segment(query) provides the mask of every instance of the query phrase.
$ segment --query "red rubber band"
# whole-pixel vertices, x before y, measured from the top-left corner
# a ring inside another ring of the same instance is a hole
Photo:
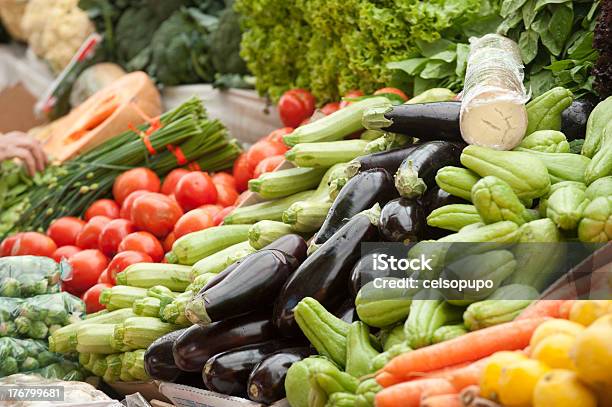
[[[201,171],[201,167],[199,166],[197,162],[191,162],[187,167],[189,170],[194,171]]]
[[[157,152],[153,146],[149,138],[150,136],[151,135],[141,131],[132,124],[130,122],[127,127],[134,132],[140,137],[150,154],[153,155],[157,154]]]
[[[185,156],[180,147],[175,147],[174,145],[170,144],[166,146],[172,155],[173,154],[177,160],[177,164],[180,166],[184,165],[188,162]]]

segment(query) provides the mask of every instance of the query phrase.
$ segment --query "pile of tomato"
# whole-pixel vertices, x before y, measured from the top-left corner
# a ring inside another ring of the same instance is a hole
[[[137,168],[125,172],[118,176],[113,186],[113,198],[94,201],[81,218],[73,217],[61,217],[52,222],[45,234],[36,232],[18,233],[7,238],[0,244],[0,256],[36,255],[50,257],[58,261],[65,259],[71,264],[71,273],[62,277],[62,289],[83,298],[87,306],[87,312],[94,312],[101,309],[98,299],[101,290],[115,284],[115,276],[129,265],[144,262],[162,262],[166,252],[170,250],[175,240],[189,233],[220,224],[225,216],[233,210],[239,195],[233,176],[229,173],[221,172],[211,175],[205,172],[176,169],[169,173],[162,182],[154,172],[146,168]]]

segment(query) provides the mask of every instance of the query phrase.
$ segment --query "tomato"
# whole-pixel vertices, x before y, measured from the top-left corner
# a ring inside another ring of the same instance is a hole
[[[85,225],[81,231],[77,236],[76,242],[76,246],[82,249],[97,249],[99,237],[102,232],[104,228],[111,220],[110,218],[103,216],[95,216]]]
[[[220,172],[216,173],[211,177],[214,184],[221,184],[228,185],[235,189],[235,185],[236,185],[234,178],[232,175],[226,172]]]
[[[160,193],[148,193],[137,198],[134,202],[131,215],[132,222],[139,230],[143,230],[151,233],[160,238],[164,237],[173,230],[174,226],[183,213],[182,209],[176,201]]]
[[[256,167],[254,173],[254,179],[258,178],[261,174],[274,171],[285,159],[285,155],[277,155],[275,156],[269,157],[262,160]]]
[[[104,289],[111,288],[113,285],[106,283],[98,283],[91,287],[83,294],[82,299],[86,306],[86,313],[88,314],[97,312],[105,309],[105,305],[100,304],[99,300],[100,294]]]
[[[126,171],[117,177],[113,186],[113,195],[116,201],[120,205],[122,205],[125,199],[133,192],[139,190],[146,190],[150,192],[160,192],[160,181],[157,175],[152,170],[142,167]]]
[[[235,206],[237,207],[251,195],[251,192],[249,191],[244,191],[244,192],[240,194],[234,205]]]
[[[281,97],[278,104],[278,109],[281,120],[285,126],[296,128],[304,119],[309,118],[314,113],[315,105],[315,97],[307,91],[302,89],[293,89],[284,93]]]
[[[178,168],[171,171],[165,178],[162,184],[161,189],[161,193],[166,194],[164,195],[169,195],[173,194],[177,184],[180,179],[185,175],[189,174],[190,171],[182,168]]]
[[[190,211],[183,215],[178,221],[175,226],[174,231],[175,238],[177,239],[187,234],[208,228],[209,227],[213,226],[213,215],[205,209],[199,208]]]
[[[319,110],[325,115],[329,115],[340,109],[340,102],[331,102],[326,104]]]
[[[235,160],[233,168],[233,176],[235,181],[235,185],[238,192],[244,191],[248,189],[248,181],[253,178],[253,169],[249,167],[247,159],[247,153],[243,153]]]
[[[215,184],[217,192],[217,203],[223,207],[226,207],[234,204],[239,195],[235,188],[232,186],[224,184]]]
[[[409,99],[407,95],[402,91],[399,89],[392,87],[386,87],[379,89],[374,92],[374,95],[385,94],[395,94],[401,97],[404,102],[408,100]]]
[[[271,132],[268,136],[265,137],[266,140],[279,143],[284,144],[283,137],[288,134],[292,133],[295,129],[291,127],[284,127],[275,130]]]
[[[213,216],[217,213],[223,209],[223,207],[217,204],[208,204],[200,207],[197,209],[202,209],[209,213],[212,217]]]
[[[118,248],[119,253],[127,251],[136,251],[144,253],[150,256],[153,262],[160,262],[164,256],[164,251],[162,246],[158,239],[155,236],[148,232],[140,231],[142,232],[135,232],[128,235],[123,239]]]
[[[119,253],[112,259],[108,266],[107,271],[109,275],[109,279],[114,283],[117,274],[121,272],[129,266],[133,264],[140,263],[150,263],[154,261],[151,256],[143,252],[131,250],[127,250]]]
[[[163,248],[165,252],[170,252],[174,243],[176,240],[176,236],[174,232],[170,232],[166,237],[162,243]],[[165,257],[162,261],[164,264],[166,261]]]
[[[68,279],[63,280],[63,289],[79,297],[84,292],[95,284],[103,271],[108,267],[108,260],[101,251],[94,249],[90,249],[81,251],[70,257],[68,261],[71,264],[72,272]]]
[[[107,283],[105,284],[115,285],[115,281],[113,278],[112,280],[107,267],[102,273],[101,273],[97,281],[97,283]]]
[[[66,245],[68,246],[63,246],[56,249],[53,253],[51,257],[57,262],[59,263],[62,259],[69,259],[73,255],[81,251],[81,249],[76,246],[70,245]]]
[[[11,256],[15,256],[32,255],[37,256],[52,257],[53,254],[57,247],[56,243],[49,237],[41,233],[35,232],[26,232],[19,235],[15,241],[11,249]]]
[[[15,243],[21,234],[22,233],[18,233],[13,235],[12,235],[4,239],[0,245],[0,257],[10,256],[12,251],[12,249]]]
[[[124,201],[121,207],[120,213],[120,217],[127,220],[131,220],[131,212],[133,205],[134,201],[139,197],[145,194],[149,193],[149,191],[143,190],[139,190],[131,193]]]
[[[271,141],[264,139],[257,141],[248,151],[247,154],[247,161],[250,170],[254,170],[259,163],[265,158],[284,154],[288,151],[288,147],[283,144]]]
[[[220,225],[223,221],[224,218],[236,208],[235,206],[228,206],[222,210],[217,213],[213,218],[213,225],[216,226]]]
[[[107,256],[112,257],[117,253],[118,247],[125,236],[136,231],[134,224],[130,221],[125,219],[114,219],[105,225],[98,239],[98,248]]]
[[[175,190],[175,198],[185,212],[203,205],[216,203],[217,199],[217,192],[211,178],[207,173],[198,171],[185,175],[178,183]]]
[[[363,92],[359,90],[353,90],[351,91],[350,91],[344,95],[343,99],[347,99],[358,98],[365,95],[364,94]],[[344,100],[342,100],[339,104],[339,108],[341,109],[353,103],[352,101]]]
[[[118,204],[114,201],[109,199],[102,199],[94,202],[86,211],[84,215],[84,220],[88,221],[95,216],[105,216],[111,219],[115,219],[119,217],[120,208]]]
[[[77,237],[87,222],[75,217],[62,217],[53,221],[47,230],[47,234],[58,246],[75,245]]]

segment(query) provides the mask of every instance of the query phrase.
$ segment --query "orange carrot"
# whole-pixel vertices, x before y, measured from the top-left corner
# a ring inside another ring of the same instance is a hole
[[[400,379],[389,373],[382,371],[376,375],[376,379],[377,383],[381,385],[383,387],[389,387],[396,384],[403,382],[404,380]]]
[[[443,342],[422,348],[397,356],[386,365],[383,370],[395,377],[407,379],[415,372],[431,372],[442,368],[467,362],[479,360],[499,351],[507,351],[523,349],[528,345],[534,330],[547,318],[537,318],[539,319],[517,320],[468,333],[462,336]]]
[[[446,395],[440,395],[425,397],[422,401],[420,405],[422,407],[462,407],[462,402],[461,404],[460,398],[458,394],[448,394]]]
[[[375,400],[376,407],[419,407],[423,394],[430,396],[446,394],[455,394],[457,393],[453,386],[447,381],[443,379],[434,378],[432,379],[424,379],[411,381],[398,384],[384,389],[377,394]]]
[[[559,311],[559,317],[565,319],[569,319],[570,312],[572,307],[577,300],[567,300],[562,304],[561,305]]]
[[[481,373],[488,359],[488,357],[475,362],[461,365],[440,370],[440,371],[428,373],[426,377],[431,378],[441,378],[446,380],[452,384],[458,392],[469,386],[479,384]]]
[[[561,308],[567,300],[538,300],[522,311],[520,315],[515,320],[520,320],[538,318],[545,317],[556,318],[560,318],[561,312],[560,313]]]

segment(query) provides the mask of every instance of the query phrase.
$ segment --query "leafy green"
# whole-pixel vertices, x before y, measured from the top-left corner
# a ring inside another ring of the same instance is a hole
[[[600,97],[605,98],[612,95],[612,31],[611,27],[612,23],[612,4],[608,1],[603,1],[601,15],[595,29],[594,40],[593,44],[600,54],[593,71],[595,78],[595,85]]]

